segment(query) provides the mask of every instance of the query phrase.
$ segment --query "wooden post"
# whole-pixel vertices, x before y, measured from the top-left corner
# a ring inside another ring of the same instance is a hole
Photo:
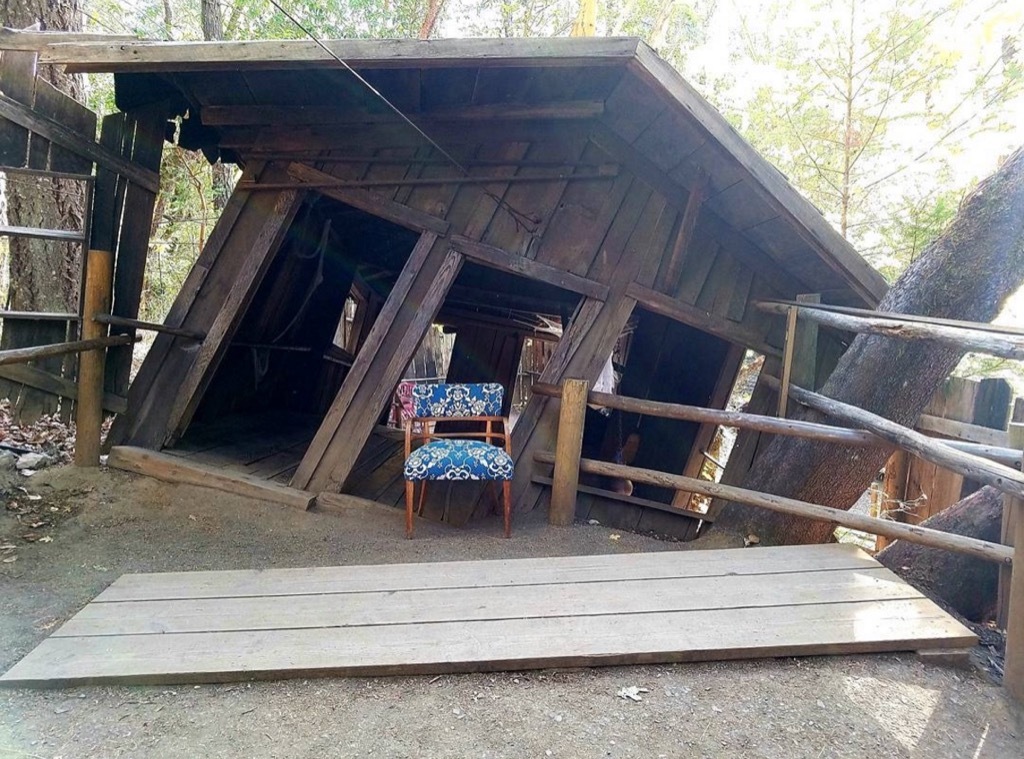
[[[102,405],[104,378],[105,349],[100,348],[82,352],[79,361],[78,386],[78,396],[76,408],[76,436],[74,462],[77,467],[99,467],[103,412]],[[109,315],[111,307],[113,272],[113,255],[110,251],[88,250],[86,277],[82,313],[81,338],[85,340],[106,337],[107,326],[95,320],[97,314]]]
[[[777,402],[777,416],[784,419],[787,414],[789,391],[796,340],[796,332],[798,313],[797,307],[791,305],[788,310],[784,352],[782,365],[781,384]]]
[[[796,324],[790,380],[791,383],[811,390],[815,390],[818,342],[818,324],[808,319],[798,319]],[[819,304],[821,300],[820,294],[800,294],[796,299],[798,303]]]
[[[567,526],[574,522],[585,415],[589,384],[585,379],[566,379],[563,384],[561,396],[553,481],[549,515],[550,525]]]
[[[883,507],[905,501],[910,465],[912,457],[904,451],[898,449],[890,457],[885,466],[883,486]],[[893,521],[906,522],[905,511],[896,511],[893,515],[888,517],[880,512],[879,517],[892,519]],[[891,542],[888,537],[881,535],[876,535],[876,550],[880,551]]]
[[[1015,699],[1024,702],[1024,498],[1005,496],[1003,515],[1003,543],[1014,546],[1014,559],[1008,583],[1000,583],[1002,587],[1008,584],[1005,659],[1003,684]],[[1008,433],[1010,446],[1019,450],[1024,448],[1024,424],[1010,424]]]

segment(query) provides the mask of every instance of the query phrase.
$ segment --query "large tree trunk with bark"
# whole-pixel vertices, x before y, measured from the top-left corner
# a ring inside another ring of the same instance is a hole
[[[77,310],[81,245],[11,237],[9,251],[9,287],[5,307],[14,310],[64,312]],[[47,180],[9,175],[6,188],[6,214],[9,225],[61,229],[83,229],[84,199],[81,183],[63,180]],[[17,29],[38,25],[42,30],[81,31],[81,19],[78,0],[0,0],[0,24]],[[39,75],[59,90],[79,100],[82,94],[81,77],[64,73],[62,67],[43,66],[39,70]]]
[[[930,597],[942,602],[969,620],[981,623],[995,617],[997,600],[998,564],[962,554],[899,540],[884,548],[875,558]],[[1003,495],[991,486],[985,487],[923,522],[922,526],[993,542],[1000,542],[1003,501]]]
[[[201,23],[204,40],[209,41],[224,40],[223,11],[219,0],[201,0]],[[232,169],[219,160],[211,166],[213,197],[214,205],[217,211],[223,210],[233,189],[232,174]]]
[[[932,243],[893,286],[879,305],[879,310],[985,322],[991,321],[1024,280],[1024,147],[1015,152],[994,175],[983,181],[961,206],[957,216],[942,236]],[[925,406],[962,357],[964,351],[929,341],[907,341],[884,336],[863,334],[856,337],[819,393],[860,407],[911,428]],[[847,510],[857,501],[889,456],[885,449],[855,449],[777,435],[755,462],[741,486]],[[715,527],[757,534],[765,544],[829,542],[834,527],[729,502],[716,519]],[[820,422],[831,421],[819,413],[805,409],[792,415],[796,418]]]

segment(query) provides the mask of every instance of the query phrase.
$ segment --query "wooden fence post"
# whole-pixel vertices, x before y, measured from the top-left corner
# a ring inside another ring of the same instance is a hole
[[[76,466],[85,467],[99,466],[103,413],[102,404],[104,377],[105,348],[83,351],[79,358],[78,393],[76,409],[76,436],[74,462]],[[81,337],[85,340],[104,337],[108,327],[94,319],[97,314],[109,314],[111,309],[113,270],[113,254],[109,251],[89,250],[86,267],[86,279],[82,312]]]
[[[1014,558],[1009,577],[1007,599],[1006,637],[1004,671],[1004,686],[1015,699],[1024,702],[1024,499],[1004,494],[1003,527],[1003,544],[1014,545]],[[1020,450],[1024,447],[1024,424],[1009,424],[1008,436],[1010,447]],[[999,579],[1004,580],[1004,573]],[[1001,581],[1002,586],[1008,584]]]
[[[587,380],[567,379],[563,382],[562,388],[555,454],[554,472],[549,513],[550,525],[567,526],[574,522],[585,415],[589,386]]]

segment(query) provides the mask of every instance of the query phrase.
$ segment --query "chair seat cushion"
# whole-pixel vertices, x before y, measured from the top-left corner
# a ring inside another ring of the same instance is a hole
[[[479,440],[443,439],[429,442],[411,453],[404,466],[404,478],[411,481],[428,480],[512,480],[514,471],[512,459],[504,449]]]

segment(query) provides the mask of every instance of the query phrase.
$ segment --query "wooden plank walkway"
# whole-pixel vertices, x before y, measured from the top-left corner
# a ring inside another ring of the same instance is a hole
[[[460,672],[564,666],[582,666],[955,648],[975,645],[975,635],[858,548],[842,545],[811,546],[419,564],[124,575],[2,677],[2,685],[46,687],[108,683],[183,683],[339,675],[360,676]]]

